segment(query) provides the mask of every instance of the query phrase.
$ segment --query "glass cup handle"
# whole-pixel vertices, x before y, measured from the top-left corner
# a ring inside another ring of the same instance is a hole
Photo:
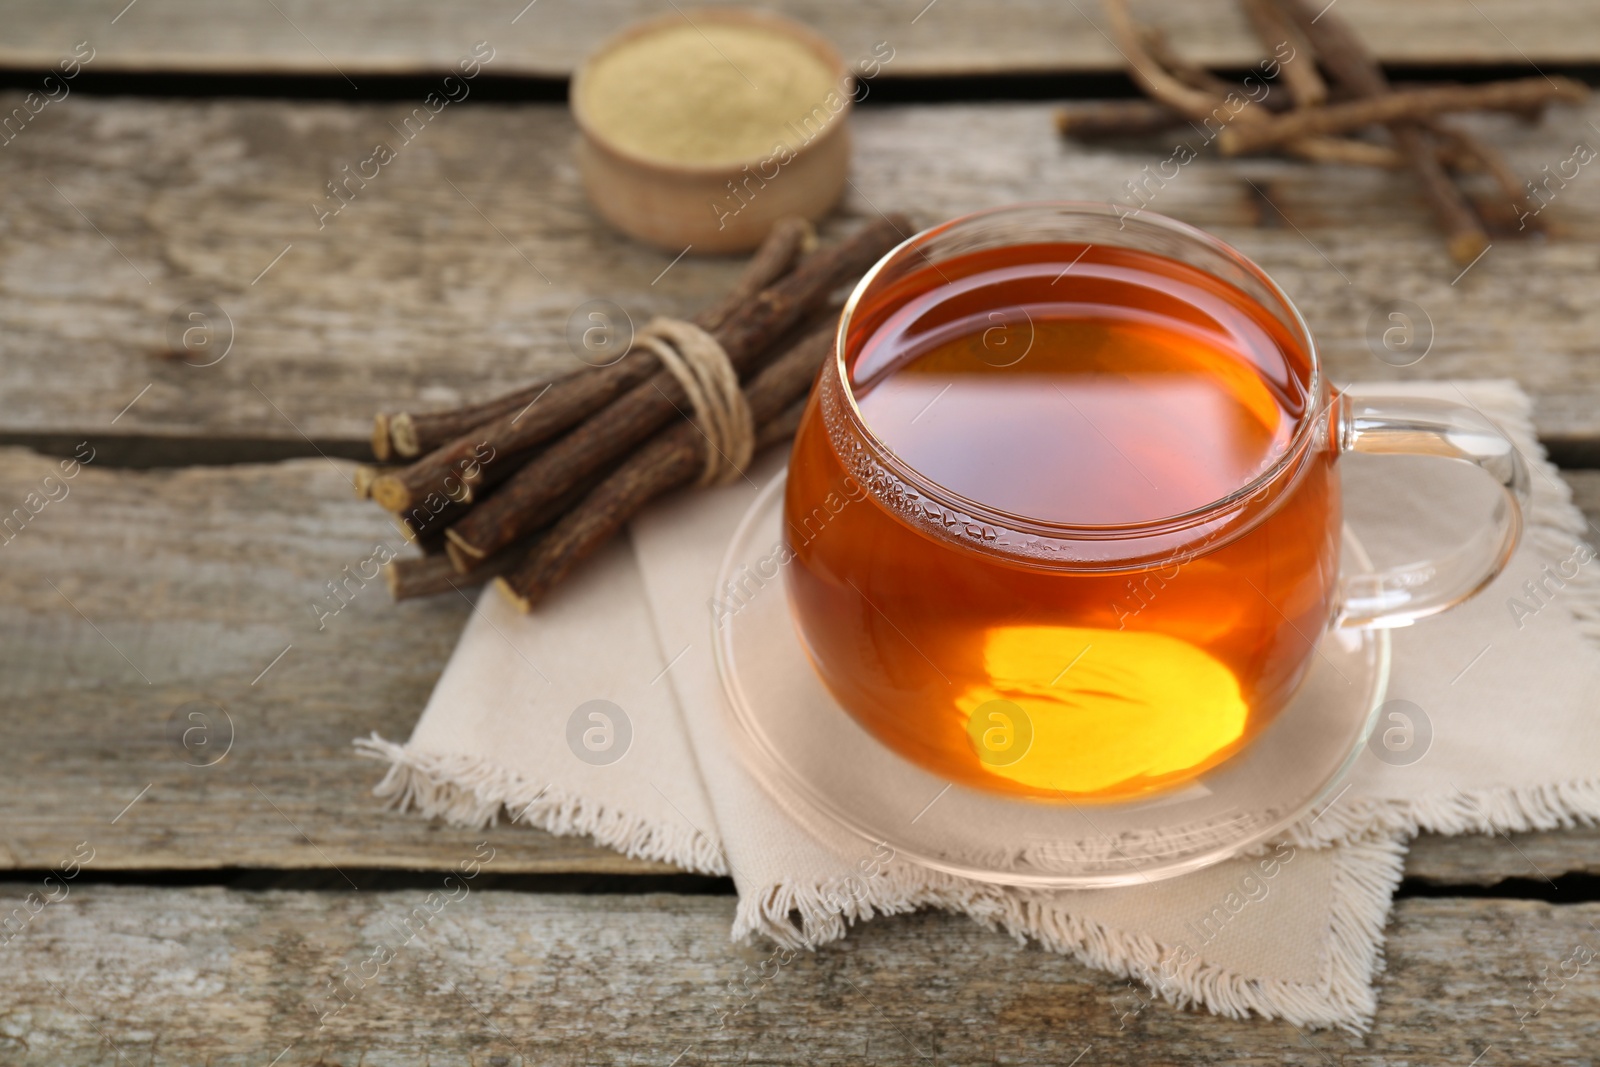
[[[1332,422],[1339,454],[1350,452],[1433,456],[1468,461],[1491,475],[1505,492],[1490,522],[1475,530],[1466,543],[1436,558],[1343,578],[1336,621],[1340,627],[1395,628],[1450,608],[1472,596],[1499,575],[1517,547],[1530,497],[1528,469],[1517,449],[1497,425],[1473,408],[1451,402],[1420,398],[1368,398],[1343,395],[1337,400]]]

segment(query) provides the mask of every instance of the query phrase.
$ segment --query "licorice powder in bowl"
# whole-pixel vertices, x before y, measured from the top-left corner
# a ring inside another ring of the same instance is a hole
[[[833,48],[803,27],[779,17],[734,9],[711,9],[671,15],[632,26],[602,45],[579,71],[572,85],[572,107],[582,134],[579,161],[588,195],[599,213],[622,230],[649,243],[678,252],[692,244],[697,252],[742,251],[756,246],[776,219],[789,213],[817,219],[838,200],[847,173],[849,144],[846,121],[853,85]]]

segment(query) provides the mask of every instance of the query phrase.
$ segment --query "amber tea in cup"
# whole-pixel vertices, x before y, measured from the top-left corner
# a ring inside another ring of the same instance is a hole
[[[1516,488],[1515,457],[1489,444],[1490,459],[1462,453],[1454,429],[1504,440],[1460,408],[1409,401],[1398,415],[1341,403],[1323,383],[1310,337],[1292,306],[1258,269],[1214,239],[1162,218],[1126,226],[1092,205],[1039,205],[972,216],[912,239],[864,278],[844,316],[836,362],[824,370],[795,443],[785,497],[790,599],[807,652],[834,697],[875,737],[926,770],[973,787],[1036,796],[1115,798],[1189,781],[1247,745],[1292,699],[1329,625],[1392,625],[1450,606],[1492,577],[1517,540],[1515,492],[1503,526],[1435,567],[1430,588],[1412,572],[1369,578],[1361,588],[1341,589],[1339,452],[1355,448],[1425,451],[1507,466],[1501,481]]]

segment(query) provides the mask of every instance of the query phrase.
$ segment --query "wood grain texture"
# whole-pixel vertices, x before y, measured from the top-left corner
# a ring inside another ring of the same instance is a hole
[[[564,79],[595,44],[631,20],[661,14],[662,6],[646,0],[469,0],[443,5],[417,0],[331,4],[305,0],[209,4],[202,0],[142,0],[111,22],[123,5],[100,5],[88,0],[27,0],[9,5],[0,65],[46,68],[77,40],[90,39],[98,50],[94,69],[125,71],[239,72],[347,77],[359,86],[361,74],[443,73],[477,40],[491,41],[497,50],[495,73]],[[1120,58],[1095,27],[1105,24],[1097,3],[1017,0],[978,5],[922,0],[783,0],[767,5],[796,18],[834,41],[847,58],[885,40],[898,49],[891,76],[1121,70]],[[1592,62],[1600,51],[1600,23],[1592,6],[1577,0],[1423,0],[1391,5],[1377,0],[1343,0],[1341,7],[1386,63]],[[1235,5],[1227,0],[1157,0],[1139,5],[1141,13],[1160,26],[1197,62],[1243,67],[1258,60],[1263,52]]]
[[[348,606],[321,620],[312,606],[337,607],[325,584],[377,569],[362,562],[408,548],[372,503],[354,499],[346,479],[352,465],[312,460],[271,467],[236,467],[140,473],[83,468],[0,552],[0,810],[27,815],[0,824],[0,867],[41,869],[61,863],[81,840],[96,848],[96,868],[340,867],[450,867],[481,837],[385,810],[370,794],[382,768],[354,756],[350,740],[374,731],[398,740],[407,737],[471,610],[464,597],[391,604],[382,576],[347,590]],[[632,860],[582,841],[503,827],[488,833],[509,870],[644,872],[671,868]],[[4,449],[0,485],[5,515],[39,489],[56,462]]]
[[[430,912],[426,891],[367,894],[80,886],[36,916],[10,946],[0,978],[0,1057],[17,1067],[72,1064],[344,1065],[779,1064],[935,1063],[1132,1065],[1268,1063],[1296,1067],[1336,1064],[1590,1064],[1600,1037],[1600,964],[1560,966],[1577,950],[1600,953],[1600,906],[1488,900],[1408,899],[1398,902],[1389,926],[1375,1028],[1368,1036],[1302,1031],[1287,1023],[1230,1020],[1154,1002],[1144,988],[1013,941],[962,918],[930,913],[873,921],[817,953],[778,958],[771,948],[730,945],[732,899],[659,895],[593,897],[473,891],[469,885],[439,891],[459,898]],[[1554,996],[1521,1030],[1518,1013],[1532,1010],[1527,985],[1549,973]],[[347,993],[337,1001],[329,990],[348,975]]]
[[[312,460],[270,465],[146,472],[85,468],[0,550],[0,811],[25,814],[0,823],[0,869],[40,870],[59,864],[84,840],[96,850],[95,869],[356,868],[444,869],[454,866],[482,836],[386,811],[370,794],[382,768],[354,757],[349,741],[374,731],[395,740],[407,737],[471,610],[463,598],[390,603],[381,577],[362,588],[320,629],[313,601],[332,606],[324,586],[401,541],[372,503],[355,499],[346,480],[353,465]],[[1600,831],[1494,837],[1424,838],[1413,847],[1407,875],[1440,884],[1490,884],[1508,878],[1542,879],[1573,871],[1600,874]],[[654,873],[672,868],[631,860],[582,840],[503,826],[485,833],[499,853],[496,871]],[[56,467],[55,461],[15,449],[0,451],[0,514],[20,505]],[[1600,471],[1569,475],[1588,514],[1600,518]]]
[[[1491,836],[1477,835],[1449,837],[1426,834],[1413,841],[1406,857],[1405,878],[1440,886],[1490,885],[1508,879],[1522,880],[1542,890],[1561,873],[1600,875],[1600,830],[1584,829]]]
[[[0,444],[104,431],[162,445],[168,461],[248,458],[252,447],[362,454],[374,411],[477,399],[578,365],[565,340],[568,319],[588,300],[614,299],[640,324],[656,313],[691,314],[733,283],[739,261],[658,254],[611,234],[585,205],[569,150],[573,130],[563,108],[546,105],[449,105],[407,143],[395,131],[409,107],[254,101],[166,102],[76,96],[48,107],[0,151],[0,258],[0,356],[8,382],[0,401]],[[1425,207],[1404,174],[1266,160],[1222,160],[1206,153],[1154,188],[1149,207],[1207,228],[1258,260],[1303,308],[1335,379],[1514,375],[1535,395],[1542,434],[1600,440],[1600,307],[1591,297],[1599,284],[1600,182],[1592,165],[1558,191],[1541,216],[1558,234],[1540,242],[1493,234],[1494,247],[1463,276],[1449,261]],[[863,109],[857,116],[853,187],[829,228],[834,236],[882,210],[906,209],[920,225],[1005,202],[1063,197],[1122,200],[1174,153],[1170,141],[1096,148],[1060,140],[1044,104]],[[1475,126],[1530,176],[1559,168],[1579,141],[1596,143],[1599,103],[1584,111],[1557,110],[1538,128],[1490,117]],[[1421,305],[1434,337],[1424,360],[1398,369],[1374,357],[1367,332],[1396,297]],[[168,332],[177,308],[210,299],[231,320],[232,350],[213,366],[223,330],[182,359],[171,359]],[[382,140],[397,154],[333,216],[325,183],[356,170]]]

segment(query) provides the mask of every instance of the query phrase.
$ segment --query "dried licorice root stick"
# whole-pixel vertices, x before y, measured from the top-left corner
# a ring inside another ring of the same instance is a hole
[[[808,396],[803,393],[800,398],[771,422],[760,428],[758,432],[756,446],[757,451],[791,440],[797,432],[807,405]]]
[[[1299,139],[1283,146],[1286,152],[1300,159],[1317,163],[1370,166],[1385,169],[1398,169],[1407,165],[1403,156],[1392,146],[1354,139],[1326,137],[1309,137]]]
[[[556,502],[581,481],[600,472],[649,439],[661,427],[684,414],[689,404],[680,382],[664,370],[596,414],[522,467],[504,486],[449,529],[445,535],[459,550],[456,559],[482,559],[552,520]],[[736,312],[720,329],[711,332],[742,376],[775,339],[820,308],[832,290],[857,277],[904,237],[909,221],[892,216],[868,225],[836,247],[814,253],[789,275]]]
[[[1138,26],[1141,42],[1151,58],[1159,67],[1169,72],[1180,82],[1190,87],[1210,94],[1219,99],[1240,91],[1243,86],[1231,83],[1201,66],[1188,61],[1172,47],[1164,31],[1153,26]]]
[[[1084,140],[1121,137],[1133,137],[1163,132],[1187,123],[1186,116],[1175,109],[1154,100],[1112,100],[1071,104],[1058,109],[1055,115],[1056,130],[1062,135]]]
[[[396,559],[385,568],[385,577],[392,600],[399,601],[447,593],[477,586],[515,567],[526,554],[513,549],[498,554],[469,575],[462,575],[444,555]]]
[[[523,452],[567,429],[657,372],[660,362],[649,351],[638,351],[607,367],[573,374],[550,384],[547,390],[512,413],[495,416],[466,430],[405,468],[379,477],[372,483],[371,496],[379,505],[396,512],[412,509],[437,493],[466,504],[473,500],[473,488],[483,484],[489,463],[514,468]],[[780,220],[752,257],[728,298],[697,316],[695,322],[705,329],[720,327],[732,315],[729,302],[738,296],[741,309],[787,274],[814,235],[809,223],[796,219]],[[379,418],[392,439],[394,419]]]
[[[550,507],[546,521],[529,530],[515,542],[502,547],[489,557],[491,559],[507,551],[512,551],[517,544],[528,544],[532,536],[548,527],[580,501],[599,484],[601,478],[597,475],[586,479],[571,488]],[[459,574],[471,573],[487,563],[487,559],[464,552],[458,544],[448,539],[448,526],[439,529],[438,534],[450,563]]]
[[[529,547],[528,542],[519,542],[496,553],[488,559],[480,562],[468,573],[464,574],[444,555],[432,555],[419,558],[403,558],[393,561],[384,571],[392,600],[399,601],[460,591],[480,585],[511,570],[527,558]],[[803,397],[772,422],[761,428],[757,438],[757,451],[789,441],[797,430],[805,408]]]
[[[361,499],[369,499],[372,484],[381,472],[380,468],[366,464],[358,464],[354,470],[351,477],[352,486],[356,496]]]
[[[1310,107],[1324,104],[1329,89],[1316,67],[1314,50],[1306,36],[1274,0],[1242,0],[1245,12],[1263,46],[1277,58],[1286,44],[1291,50],[1289,57],[1279,62],[1279,74],[1295,107]],[[1398,169],[1408,165],[1405,157],[1393,147],[1354,139],[1317,136],[1298,139],[1282,146],[1286,153],[1304,160],[1318,163],[1373,166],[1388,169]]]
[[[1237,126],[1255,126],[1270,121],[1270,113],[1260,109],[1235,107],[1228,102],[1239,95],[1243,90],[1182,59],[1166,44],[1165,37],[1157,31],[1138,26],[1129,10],[1127,0],[1103,0],[1117,47],[1129,65],[1131,77],[1152,97],[1197,123],[1224,123],[1219,139]],[[1313,161],[1386,165],[1393,159],[1389,153],[1361,142],[1324,137],[1305,136],[1272,143],[1269,147]]]
[[[1415,122],[1392,122],[1387,125],[1400,153],[1410,167],[1445,234],[1448,252],[1457,263],[1470,263],[1489,245],[1482,223],[1468,201],[1443,168],[1432,140]],[[1355,103],[1380,101],[1393,95],[1388,80],[1358,35],[1338,14],[1326,11],[1316,14],[1304,0],[1282,0],[1282,8],[1309,40],[1323,66],[1346,91],[1359,98]]]
[[[1221,102],[1216,94],[1191,87],[1167,70],[1148,49],[1148,36],[1140,31],[1125,0],[1104,0],[1104,8],[1111,26],[1111,37],[1128,64],[1130,76],[1148,95],[1193,119],[1199,119],[1209,115]]]
[[[515,414],[538,399],[549,389],[569,375],[563,375],[553,380],[542,380],[486,401],[438,412],[396,412],[376,416],[374,426],[374,451],[378,450],[380,440],[386,438],[394,456],[404,459],[412,459],[432,451],[459,436],[491,420]]]
[[[427,555],[444,554],[446,546],[444,534],[449,524],[459,519],[465,512],[468,506],[440,497],[432,502],[433,506],[423,505],[392,515],[395,526],[406,540],[414,544]]]
[[[1428,124],[1428,130],[1441,141],[1441,162],[1458,170],[1474,168],[1487,172],[1500,188],[1519,220],[1528,220],[1532,207],[1527,198],[1524,184],[1500,152],[1473,134],[1436,121]],[[1534,230],[1544,229],[1535,217],[1532,221]]]
[[[550,389],[541,400],[516,415],[499,417],[472,429],[406,467],[380,476],[372,483],[371,498],[389,511],[404,512],[439,496],[465,503],[472,499],[469,480],[481,481],[485,464],[514,464],[518,455],[571,426],[648,377],[655,369],[655,357],[627,359],[597,370],[576,374]]]
[[[1570,78],[1556,76],[1551,79],[1530,78],[1473,85],[1457,85],[1387,91],[1381,95],[1313,108],[1299,109],[1251,123],[1240,123],[1223,130],[1217,139],[1223,155],[1237,155],[1258,151],[1301,137],[1349,132],[1368,125],[1420,122],[1444,113],[1481,110],[1517,110],[1554,101],[1580,102],[1588,95],[1586,87]],[[1324,16],[1318,27],[1332,17]]]
[[[375,416],[371,442],[374,455],[380,462],[411,459],[430,452],[472,429],[494,419],[516,414],[554,384],[572,375],[563,375],[555,379],[539,381],[485,401],[436,412],[396,412],[380,413]]]
[[[1278,47],[1286,43],[1292,50],[1291,58],[1279,62],[1279,73],[1295,106],[1315,106],[1326,102],[1328,93],[1326,84],[1315,67],[1312,47],[1297,26],[1291,22],[1273,0],[1241,0],[1244,10],[1261,43],[1276,56]]]
[[[791,272],[803,258],[815,251],[817,238],[814,226],[806,219],[791,216],[780,219],[755,253],[733,287],[722,300],[697,318],[697,324],[707,331],[714,331],[726,323],[733,314],[763,291]]]
[[[374,416],[374,424],[370,441],[372,452],[375,459],[380,462],[388,462],[395,458],[395,452],[391,437],[391,433],[389,424],[390,416],[385,413],[380,413]]]
[[[1113,100],[1067,105],[1056,111],[1055,124],[1060,135],[1086,141],[1151,135],[1188,126],[1191,120],[1175,109],[1153,100]],[[1284,147],[1293,155],[1312,162],[1372,166],[1393,169],[1406,165],[1400,155],[1390,146],[1346,138],[1305,138]]]
[[[401,522],[402,531],[424,554],[424,560],[397,560],[394,565],[406,564],[396,572],[391,569],[388,582],[393,600],[398,600],[450,591],[458,585],[473,586],[509,570],[524,559],[532,542],[531,537],[505,548],[487,560],[473,560],[470,568],[455,561],[457,549],[446,541],[444,534],[446,526],[460,517],[468,506],[451,503],[439,521],[431,522],[422,533],[415,533],[409,523]],[[592,481],[571,494],[562,506],[569,508],[595,487]],[[451,576],[457,581],[447,583],[440,578],[443,573]]]
[[[703,470],[708,441],[692,423],[683,422],[663,432],[608,477],[538,540],[521,566],[497,579],[495,585],[524,611],[530,610],[576,565],[603,545],[651,500],[694,479]],[[744,393],[759,431],[758,446],[793,434],[791,404],[805,394],[819,366],[833,350],[834,333],[831,324],[814,331],[759,374],[747,386]]]

